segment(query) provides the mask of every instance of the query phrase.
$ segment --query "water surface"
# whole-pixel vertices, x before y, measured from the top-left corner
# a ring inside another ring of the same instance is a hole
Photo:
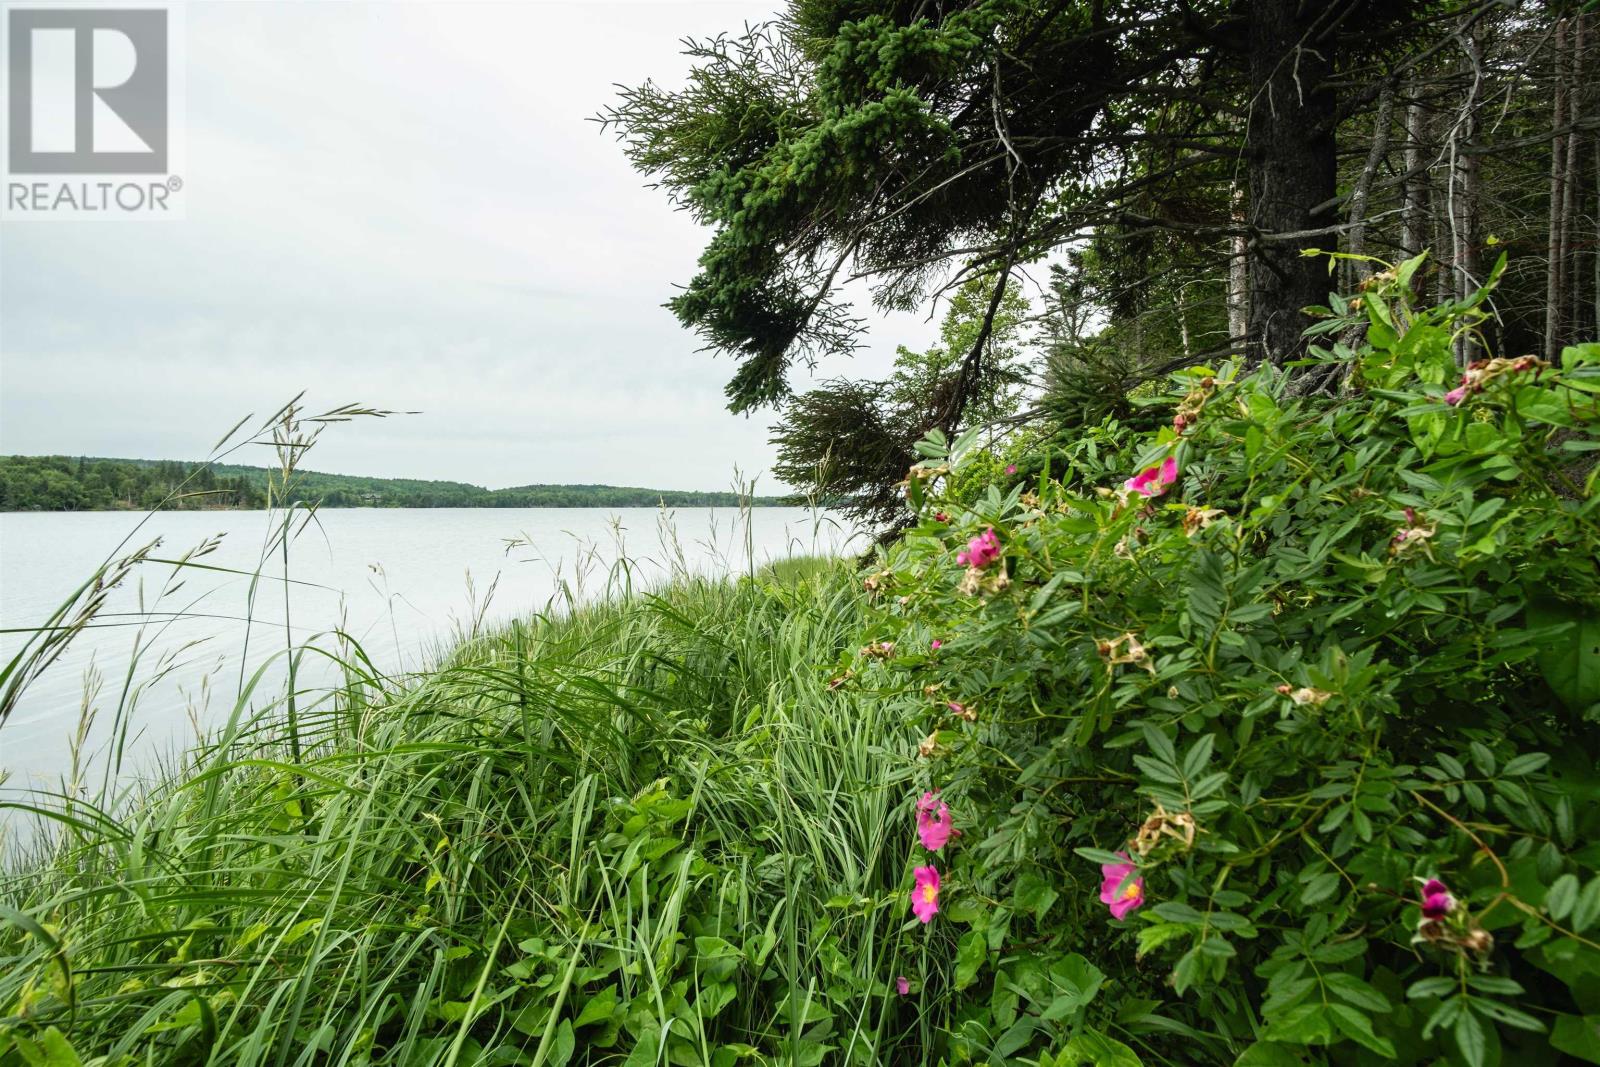
[[[290,544],[288,626],[297,643],[338,628],[350,634],[382,669],[393,672],[423,668],[462,634],[567,603],[660,583],[675,572],[736,573],[789,555],[838,553],[851,538],[837,520],[802,509],[760,508],[746,514],[724,509],[371,509],[323,510]],[[79,789],[102,779],[117,709],[131,707],[121,777],[152,773],[161,759],[228,717],[244,668],[249,674],[285,645],[284,565],[276,550],[265,554],[272,525],[265,511],[162,512],[149,517],[121,552],[160,538],[156,556],[170,560],[217,537],[220,546],[196,561],[215,571],[145,563],[112,595],[100,617],[31,688],[0,732],[0,775],[10,774],[4,788],[59,790],[73,773],[72,742],[87,710],[93,713],[76,782]],[[0,629],[12,631],[40,625],[146,517],[131,513],[0,513]],[[26,635],[0,632],[0,652],[9,660]],[[269,686],[254,703],[275,700],[278,686]],[[261,579],[226,572],[261,570]]]

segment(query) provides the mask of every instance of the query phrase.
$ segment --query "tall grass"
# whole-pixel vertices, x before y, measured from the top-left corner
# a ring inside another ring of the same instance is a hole
[[[829,691],[830,666],[858,637],[860,603],[847,565],[793,558],[757,571],[747,536],[743,577],[729,582],[695,575],[665,520],[666,588],[642,595],[622,544],[598,591],[586,587],[598,557],[583,552],[543,614],[491,631],[483,622],[492,586],[457,625],[457,643],[419,676],[385,675],[346,634],[297,643],[292,623],[290,545],[317,517],[296,499],[296,467],[325,425],[380,411],[350,406],[306,417],[296,399],[235,445],[271,447],[279,459],[259,562],[249,579],[243,622],[283,642],[260,662],[241,656],[231,715],[195,748],[129,787],[119,777],[147,634],[184,613],[149,610],[115,696],[111,748],[98,791],[84,787],[78,764],[57,796],[0,801],[0,813],[43,825],[0,871],[0,1067],[16,1063],[342,1064],[577,1063],[883,1062],[921,1040],[889,993],[897,959],[911,742],[895,711],[869,695]],[[171,566],[159,602],[217,547],[211,542],[169,561],[148,548],[109,560],[0,672],[0,725],[27,685],[100,615],[108,591],[142,565]],[[89,695],[74,752],[86,746],[96,701]]]
[[[126,811],[76,804],[0,889],[0,1063],[10,1038],[42,1049],[54,1028],[78,1053],[134,1063],[315,1064],[874,1062],[917,1061],[918,1024],[889,986],[917,964],[898,958],[914,741],[893,707],[866,694],[827,690],[828,669],[860,629],[856,584],[845,565],[811,560],[728,582],[682,575],[658,594],[583,604],[466,638],[434,671],[401,684],[381,677],[356,655],[342,660],[343,682],[314,698],[301,694],[292,739],[277,705],[253,714],[248,680],[227,726]]]

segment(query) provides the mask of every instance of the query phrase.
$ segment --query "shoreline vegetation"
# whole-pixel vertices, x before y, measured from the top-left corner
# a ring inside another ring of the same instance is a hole
[[[265,508],[272,468],[235,464],[90,457],[0,455],[0,511],[255,510]],[[804,502],[794,496],[751,496],[731,491],[686,491],[590,484],[533,484],[493,490],[463,482],[359,476],[297,470],[294,483],[296,501],[328,508],[576,508],[789,506]]]
[[[974,431],[925,437],[904,487],[909,526],[866,561],[796,558],[718,579],[675,568],[666,584],[640,589],[620,560],[593,602],[567,589],[535,616],[470,631],[422,672],[387,673],[346,633],[259,647],[289,668],[281,691],[241,669],[230,717],[196,747],[139,778],[75,765],[54,793],[0,793],[0,811],[41,825],[0,865],[0,1065],[266,1064],[761,1067],[1008,1064],[1075,1067],[1600,1063],[1600,772],[1600,585],[1595,467],[1575,472],[1600,425],[1600,344],[1565,348],[1559,361],[1496,358],[1457,373],[1447,339],[1488,319],[1478,305],[1416,308],[1407,290],[1418,256],[1330,316],[1325,333],[1383,320],[1348,360],[1364,389],[1339,399],[1288,396],[1277,367],[1179,370],[1158,402],[1173,420],[1152,431],[1107,420],[1073,439],[1022,437],[996,457]],[[104,565],[0,673],[0,718],[137,567],[201,567],[210,543],[172,562],[140,550]],[[290,548],[306,509],[276,512],[249,618],[290,617]],[[268,426],[293,488],[316,424],[292,404]],[[127,735],[148,665],[135,659],[103,714]],[[331,661],[338,679],[312,686],[295,669],[310,657]],[[168,625],[159,595],[143,626]]]
[[[815,876],[782,889],[783,906],[819,918],[838,884],[875,887],[914,763],[871,755],[886,736],[912,751],[912,729],[875,703],[841,718],[815,660],[846,652],[864,609],[850,563],[806,555],[772,563],[747,578],[677,577],[648,594],[633,590],[613,571],[611,593],[594,604],[568,599],[531,618],[467,635],[428,670],[387,678],[355,647],[343,646],[344,683],[300,698],[293,742],[283,695],[244,692],[228,722],[134,791],[107,797],[68,781],[57,796],[5,797],[11,816],[38,816],[42,832],[4,851],[4,916],[51,911],[50,922],[0,932],[0,1053],[21,1019],[53,1020],[62,1004],[75,1004],[77,1020],[25,1047],[154,1056],[166,1063],[270,1063],[272,1050],[324,1042],[333,1062],[360,1062],[385,1049],[414,1064],[535,1061],[484,1059],[496,1050],[553,1048],[545,1062],[570,1063],[576,1035],[620,1049],[660,1046],[688,1004],[781,1044],[769,993],[737,1003],[733,974],[747,952],[799,983],[812,965],[773,948],[794,934],[765,920],[730,849],[757,856],[779,839],[794,856],[820,833],[832,843]],[[677,944],[722,945],[715,972],[699,974],[697,999],[683,985],[703,964]],[[899,909],[881,906],[871,924],[888,949]],[[664,892],[677,900],[665,915],[647,914]],[[614,947],[590,962],[597,937]],[[128,847],[147,856],[134,872]]]

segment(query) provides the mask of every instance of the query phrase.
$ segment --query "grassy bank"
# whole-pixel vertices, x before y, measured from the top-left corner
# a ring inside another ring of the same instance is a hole
[[[84,1057],[109,1054],[112,1062],[258,1064],[666,1062],[730,1064],[760,1053],[786,1062],[879,1061],[917,1032],[917,1012],[888,989],[916,963],[896,958],[885,936],[908,918],[897,890],[912,840],[908,827],[914,736],[877,700],[827,689],[829,667],[860,626],[858,588],[843,566],[815,563],[732,583],[686,581],[656,596],[531,621],[465,644],[423,680],[395,689],[352,669],[343,690],[300,712],[306,759],[292,767],[274,716],[238,724],[124,817],[71,808],[54,845],[6,882],[0,941],[0,1054],[10,1033],[44,1048],[60,1036]]]

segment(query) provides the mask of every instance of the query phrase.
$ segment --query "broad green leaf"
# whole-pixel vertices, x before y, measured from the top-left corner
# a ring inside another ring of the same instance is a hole
[[[695,1010],[699,1017],[704,1020],[713,1018],[736,998],[736,988],[731,982],[717,981],[702,986],[695,1002]]]
[[[1328,1006],[1335,1025],[1339,1031],[1356,1042],[1386,1058],[1392,1059],[1396,1056],[1393,1044],[1387,1039],[1374,1034],[1370,1019],[1360,1011],[1347,1005],[1334,1003]]]
[[[1049,973],[1052,992],[1056,995],[1044,1013],[1044,1018],[1053,1021],[1063,1018],[1091,1003],[1097,994],[1104,980],[1104,974],[1080,954],[1073,953],[1054,963]]]
[[[1577,606],[1547,598],[1530,603],[1527,612],[1530,627],[1543,627],[1570,622],[1569,628],[1540,640],[1537,662],[1546,682],[1570,711],[1581,712],[1600,701],[1600,612],[1583,610]]]
[[[1550,758],[1548,754],[1535,752],[1521,754],[1508,761],[1502,771],[1505,776],[1518,776],[1533,773],[1541,769],[1548,763]]]
[[[1248,1048],[1235,1060],[1234,1067],[1304,1067],[1306,1061],[1302,1055],[1289,1045],[1270,1041],[1259,1041]]]
[[[31,1041],[18,1035],[8,1035],[15,1043],[14,1047],[28,1067],[82,1067],[82,1059],[57,1027],[50,1027]],[[0,1054],[4,1053],[5,1047],[0,1045]]]
[[[1469,1067],[1483,1067],[1487,1058],[1488,1041],[1482,1024],[1470,1010],[1463,1010],[1458,1013],[1453,1030],[1456,1045],[1464,1063]]]
[[[1042,920],[1059,897],[1059,892],[1041,875],[1034,871],[1028,871],[1019,877],[1013,896],[1014,905],[1018,911],[1032,913],[1036,920]]]
[[[1326,1005],[1318,1001],[1299,1005],[1285,1012],[1270,1023],[1264,1035],[1268,1040],[1302,1044],[1326,1043],[1332,1037],[1332,1027]]]
[[[1330,972],[1324,976],[1324,981],[1337,997],[1369,1012],[1384,1013],[1391,1011],[1392,1007],[1388,999],[1366,982],[1354,975],[1343,972]]]
[[[563,1020],[555,1032],[554,1041],[547,1062],[553,1067],[564,1067],[572,1058],[576,1045],[573,1024],[568,1020]]]
[[[1577,901],[1579,893],[1578,877],[1568,872],[1556,879],[1546,894],[1544,905],[1551,918],[1561,922],[1572,910]]]
[[[1600,1064],[1600,1015],[1579,1016],[1565,1014],[1557,1016],[1550,1035],[1550,1044],[1559,1051],[1589,1063]]]
[[[1177,923],[1158,923],[1138,930],[1138,955],[1143,956],[1166,942],[1189,935],[1193,932],[1189,925]]]
[[[1125,1044],[1095,1029],[1087,1028],[1070,1039],[1064,1050],[1056,1058],[1057,1067],[1142,1067],[1142,1062],[1135,1052]]]
[[[1582,933],[1591,927],[1600,916],[1600,876],[1596,876],[1587,883],[1579,894],[1572,910],[1570,924],[1575,932]]]
[[[616,992],[617,987],[613,985],[590,997],[573,1022],[575,1028],[610,1019],[615,1012],[619,999]]]
[[[983,964],[987,954],[987,939],[984,933],[978,930],[971,930],[962,936],[957,948],[954,984],[956,989],[963,989],[972,984]]]
[[[660,1036],[655,1030],[645,1032],[633,1049],[622,1067],[656,1067],[660,1052]]]

